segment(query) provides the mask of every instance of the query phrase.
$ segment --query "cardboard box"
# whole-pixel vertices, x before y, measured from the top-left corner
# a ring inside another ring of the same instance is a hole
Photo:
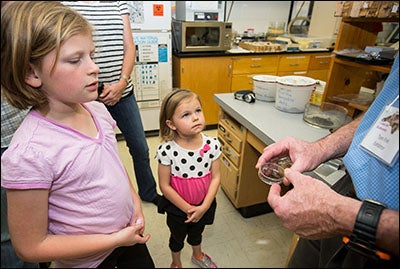
[[[369,8],[368,10],[368,14],[367,12],[366,17],[377,17],[380,7],[381,3],[380,1],[372,1],[372,3]]]
[[[346,1],[337,1],[336,9],[334,15],[336,17],[342,17],[343,7],[343,6]]]
[[[350,13],[350,17],[359,17],[360,11],[364,1],[353,1],[352,6]]]
[[[393,3],[392,1],[382,1],[380,7],[378,14],[378,18],[386,18],[390,16],[391,11]]]
[[[374,1],[363,1],[363,2],[360,9],[359,16],[360,17],[366,17],[371,6],[373,2]]]
[[[344,1],[342,11],[342,17],[347,18],[345,17],[350,17],[350,13],[352,8],[353,1]]]

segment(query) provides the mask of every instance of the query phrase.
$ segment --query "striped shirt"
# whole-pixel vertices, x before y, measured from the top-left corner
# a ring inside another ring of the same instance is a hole
[[[92,24],[94,29],[93,36],[95,47],[95,54],[94,58],[96,63],[100,68],[99,81],[108,84],[116,83],[120,80],[122,65],[124,57],[123,24],[122,15],[129,15],[128,4],[124,1],[97,1],[96,4],[78,1],[62,1],[63,4],[72,8],[77,11],[87,19]],[[134,90],[130,79],[129,82],[121,97],[124,97]]]

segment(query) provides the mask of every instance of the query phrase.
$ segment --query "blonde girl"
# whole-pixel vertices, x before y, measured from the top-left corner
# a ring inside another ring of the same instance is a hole
[[[58,2],[10,1],[1,11],[1,80],[2,92],[12,105],[20,109],[32,108],[16,131],[8,148],[1,157],[1,186],[7,189],[8,217],[11,240],[18,256],[25,261],[36,262],[53,262],[52,267],[74,268],[105,267],[155,267],[145,245],[150,235],[143,236],[145,223],[139,199],[119,158],[114,130],[115,122],[102,103],[97,102],[98,75],[99,69],[93,60],[95,48],[92,39],[92,29],[89,23],[78,13]]]
[[[202,236],[205,226],[213,223],[216,209],[216,195],[220,184],[219,157],[221,153],[220,144],[216,138],[209,137],[202,133],[205,127],[205,120],[200,99],[195,93],[185,89],[175,89],[164,98],[160,112],[160,133],[162,142],[157,151],[159,185],[163,195],[159,203],[159,213],[167,213],[167,224],[170,230],[169,247],[172,253],[172,268],[182,268],[180,254],[187,236],[187,241],[192,247],[192,262],[203,268],[216,268],[217,266],[208,255],[203,252],[201,248]]]

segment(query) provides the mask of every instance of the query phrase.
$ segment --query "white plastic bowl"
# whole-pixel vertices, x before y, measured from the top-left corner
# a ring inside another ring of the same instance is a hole
[[[275,101],[276,89],[276,82],[277,76],[267,75],[255,75],[257,76],[253,76],[253,91],[255,95],[257,100],[268,102],[272,102]]]
[[[253,91],[255,95],[256,100],[271,102],[275,101],[276,91],[276,82],[277,76],[269,75],[256,75],[254,76],[253,77]]]
[[[283,77],[277,77],[276,92],[275,107],[279,110],[286,112],[293,113],[303,113],[305,109],[305,106],[308,102],[313,91],[316,86],[316,80],[308,77],[302,76],[283,76]]]

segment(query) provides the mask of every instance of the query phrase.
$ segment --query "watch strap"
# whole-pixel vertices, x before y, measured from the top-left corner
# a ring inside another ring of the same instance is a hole
[[[377,249],[376,242],[376,234],[377,228],[382,211],[387,207],[383,204],[373,200],[366,199],[362,201],[362,204],[358,212],[352,235],[349,237],[343,237],[343,241],[348,248],[358,253],[373,259],[389,260],[391,259],[390,255],[381,251]]]
[[[355,239],[357,241],[361,241],[361,243],[374,246],[376,239],[376,233],[379,220],[382,212],[386,207],[382,204],[378,202],[371,200],[367,199],[363,201],[357,216],[351,239]]]

